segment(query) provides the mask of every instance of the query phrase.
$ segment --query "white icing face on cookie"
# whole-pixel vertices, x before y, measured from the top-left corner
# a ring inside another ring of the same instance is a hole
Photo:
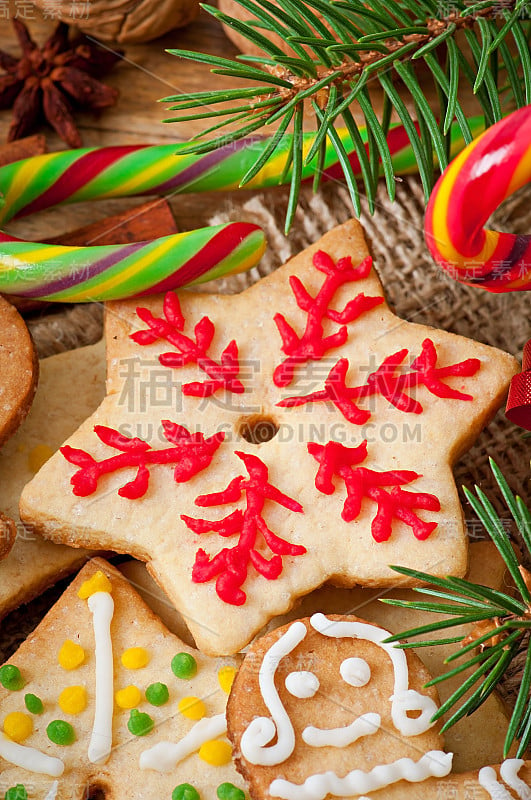
[[[328,796],[355,796],[391,786],[400,781],[422,781],[430,777],[442,777],[451,771],[452,755],[442,752],[442,742],[431,720],[437,709],[433,691],[420,689],[429,677],[418,660],[384,641],[390,633],[353,617],[331,618],[317,613],[308,620],[295,622],[268,636],[253,646],[236,681],[228,712],[229,733],[243,757],[240,765],[256,796],[278,797],[287,800],[323,800]],[[245,683],[247,699],[240,690]]]

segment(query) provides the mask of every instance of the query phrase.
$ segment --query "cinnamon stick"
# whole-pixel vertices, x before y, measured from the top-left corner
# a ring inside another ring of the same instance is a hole
[[[19,160],[46,153],[47,149],[46,141],[44,136],[40,134],[31,136],[0,145],[0,167]]]
[[[64,245],[91,246],[115,244],[124,244],[156,238],[176,233],[178,230],[169,203],[163,198],[158,198],[113,216],[74,230],[48,240],[49,243]]]
[[[176,233],[178,229],[169,204],[164,198],[157,198],[146,203],[94,223],[81,227],[48,240],[47,243],[71,246],[91,246],[115,244],[125,244],[152,239]],[[22,313],[26,313],[48,307],[51,303],[30,299],[8,296],[8,298]]]

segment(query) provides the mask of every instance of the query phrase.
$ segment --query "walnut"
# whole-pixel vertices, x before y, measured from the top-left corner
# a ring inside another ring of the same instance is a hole
[[[56,17],[54,5],[54,17],[70,24],[74,21],[79,29],[96,37],[100,40],[122,44],[129,44],[150,41],[177,27],[183,27],[195,18],[199,10],[198,0],[159,0],[155,3],[151,0],[92,0],[88,3],[81,0],[65,0],[59,5],[59,13]],[[34,0],[34,4],[45,13],[48,0]]]

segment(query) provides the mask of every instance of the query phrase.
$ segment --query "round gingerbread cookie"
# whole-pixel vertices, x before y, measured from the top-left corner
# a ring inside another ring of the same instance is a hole
[[[9,302],[0,296],[0,445],[4,443],[15,431],[24,419],[31,405],[36,387],[38,372],[38,362],[31,337],[23,319]],[[14,542],[16,531],[15,524],[12,520],[0,513],[0,559],[9,553]]]
[[[0,445],[4,443],[15,431],[24,419],[31,405],[36,387],[38,375],[38,361],[31,337],[24,321],[13,305],[0,296]]]
[[[328,797],[357,797],[384,789],[386,797],[401,797],[408,784],[446,775],[451,771],[452,755],[444,752],[438,725],[430,722],[438,706],[434,688],[422,688],[431,677],[417,656],[385,642],[390,633],[354,616],[315,615],[282,627],[257,640],[250,648],[233,685],[227,711],[227,722],[237,768],[248,782],[253,800],[280,798],[287,800],[323,800]]]

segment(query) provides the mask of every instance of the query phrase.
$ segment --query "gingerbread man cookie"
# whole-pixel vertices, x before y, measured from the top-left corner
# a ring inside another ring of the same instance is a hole
[[[227,710],[227,722],[237,767],[248,782],[252,800],[329,800],[335,797],[363,800],[437,800],[448,798],[488,800],[513,800],[509,788],[522,800],[531,797],[530,765],[518,759],[507,759],[497,771],[491,766],[459,775],[452,774],[453,753],[445,752],[442,738],[431,718],[438,707],[435,689],[424,687],[430,676],[417,656],[386,642],[390,632],[356,617],[317,613],[308,618],[294,621],[255,641],[247,653],[232,690]]]
[[[173,293],[138,304],[130,300],[109,304],[107,315],[108,396],[97,410],[23,491],[21,517],[54,542],[130,553],[143,561],[186,619],[199,647],[210,654],[237,652],[271,618],[286,611],[300,597],[328,580],[340,585],[388,586],[397,583],[389,564],[402,564],[438,575],[463,575],[467,562],[466,533],[450,465],[470,445],[501,403],[517,364],[511,356],[467,339],[398,319],[386,304],[358,222],[351,221],[335,229],[271,275],[236,296]]]

